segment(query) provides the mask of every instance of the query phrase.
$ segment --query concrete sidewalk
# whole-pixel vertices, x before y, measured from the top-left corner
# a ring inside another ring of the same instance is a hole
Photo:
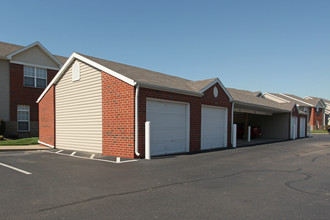
[[[19,146],[0,146],[0,151],[14,151],[31,150],[42,150],[53,149],[48,147],[36,145],[21,145]]]

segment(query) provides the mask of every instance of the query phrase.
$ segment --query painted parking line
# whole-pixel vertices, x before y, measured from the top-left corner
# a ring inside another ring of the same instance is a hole
[[[9,165],[2,163],[0,163],[0,165],[13,170],[20,172],[27,175],[31,175],[33,173],[28,172],[23,170]]]
[[[90,159],[93,159],[95,156],[95,154],[92,154],[90,157]]]
[[[60,150],[56,152],[54,153],[60,153],[64,150]]]
[[[73,157],[83,159],[99,161],[111,163],[117,163],[115,164],[121,163],[125,163],[136,162],[139,160],[133,160],[117,161],[119,160],[115,161],[107,160],[94,158],[90,158],[94,155],[92,155],[89,157],[84,157],[75,155],[76,152],[74,152],[70,154],[61,153],[57,151],[58,152],[53,152],[46,150],[47,151],[41,150],[43,152],[49,153],[62,155],[65,156]]]

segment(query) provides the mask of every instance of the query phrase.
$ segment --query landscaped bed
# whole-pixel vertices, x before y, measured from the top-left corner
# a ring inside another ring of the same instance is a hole
[[[326,130],[314,130],[312,131],[310,132],[312,133],[316,133],[314,134],[321,133],[328,133],[328,131]]]
[[[30,138],[25,138],[13,140],[4,140],[0,141],[0,146],[5,146],[22,145],[37,145],[38,143],[39,138],[37,137],[34,137]]]

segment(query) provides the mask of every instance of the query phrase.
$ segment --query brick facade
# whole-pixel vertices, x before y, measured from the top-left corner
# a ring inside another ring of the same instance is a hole
[[[103,155],[108,155],[129,158],[134,158],[134,139],[135,135],[134,126],[134,98],[135,92],[134,87],[106,73],[102,72],[102,124],[103,128],[102,135]]]
[[[38,123],[38,105],[36,101],[43,91],[45,89],[41,88],[28,87],[24,86],[24,66],[19,64],[10,63],[10,121],[17,124],[17,105],[26,105],[30,106],[30,120],[32,125],[32,121]],[[25,132],[18,136],[35,136],[38,132],[38,126],[32,126],[30,128],[30,132]],[[56,75],[57,71],[48,69],[47,72],[47,83],[48,85],[55,75]],[[17,129],[10,132],[12,134],[17,133]]]
[[[310,118],[310,122],[309,122],[312,128],[312,130],[320,130],[324,129],[323,122],[323,113],[324,109],[320,108],[319,109],[318,113],[316,109],[317,108],[313,108],[311,109]],[[317,123],[318,120],[318,125]]]
[[[55,146],[55,141],[56,137],[55,130],[55,86],[53,85],[39,103],[39,140],[50,145]]]
[[[305,137],[307,134],[307,115],[303,114],[299,114],[299,112],[296,106],[295,105],[293,109],[292,110],[291,116],[292,114],[292,116],[296,116],[298,118],[297,121],[298,119],[297,125],[298,123],[297,128],[297,137],[299,138],[303,138],[301,137],[300,136],[300,118],[305,118]],[[291,126],[291,122],[290,120],[290,124],[289,129]],[[289,137],[290,135],[290,130],[289,132]]]
[[[102,129],[102,155],[108,155],[129,158],[135,158],[135,90],[136,88],[106,73],[102,72]],[[138,148],[141,158],[144,158],[145,132],[146,110],[146,104],[147,98],[153,98],[174,101],[185,102],[190,104],[190,152],[200,151],[201,147],[201,111],[202,105],[209,105],[221,107],[225,107],[228,109],[227,134],[227,146],[231,146],[231,109],[232,105],[229,101],[228,97],[219,84],[215,84],[205,92],[203,96],[199,97],[156,90],[144,88],[140,88],[139,95],[139,139]],[[39,103],[40,133],[40,141],[55,146],[55,102],[55,86],[54,84]],[[215,85],[220,93],[216,99],[213,95],[213,89]]]
[[[219,85],[218,83],[210,88],[205,92],[203,97],[198,97],[175,93],[143,88],[140,89],[139,100],[139,142],[138,147],[140,155],[143,159],[145,148],[144,149],[145,142],[145,138],[144,134],[145,132],[146,110],[146,102],[147,98],[153,98],[174,101],[185,102],[190,104],[190,152],[200,151],[201,147],[201,109],[202,105],[209,105],[228,108],[228,122],[227,126],[228,130],[227,135],[227,146],[231,146],[231,110],[232,106],[230,102],[228,97]],[[219,94],[217,98],[214,98],[213,93],[213,89],[215,85],[219,89]]]

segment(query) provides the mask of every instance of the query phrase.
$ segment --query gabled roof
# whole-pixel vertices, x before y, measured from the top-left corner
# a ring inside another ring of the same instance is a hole
[[[279,93],[265,93],[263,94],[267,94],[277,98],[285,102],[290,103],[297,103],[297,105],[302,106],[312,107],[312,105],[306,102],[301,98],[297,96],[293,95],[285,94],[281,93],[277,94]],[[285,104],[284,102],[283,104]]]
[[[316,104],[317,106],[318,102],[323,101],[321,102],[325,105],[326,111],[325,109],[326,114],[330,114],[330,101],[326,99],[322,98],[315,97],[305,96],[307,97],[303,97],[305,98],[303,99],[307,101],[305,102],[314,103],[315,106]]]
[[[4,42],[0,42],[0,59],[4,59],[9,60],[15,55],[28,49],[34,46],[38,46],[40,48],[56,62],[60,66],[62,66],[65,62],[68,59],[65,57],[51,54],[47,49],[38,42],[36,42],[25,47],[24,46],[12,44]]]
[[[305,102],[309,103],[315,106],[319,103],[320,103],[325,106],[326,106],[326,100],[321,98],[313,97],[304,97]]]
[[[8,59],[12,59],[12,57],[25,51],[31,48],[36,46],[40,49],[52,60],[60,67],[62,66],[62,63],[53,55],[39,42],[37,41],[33,43],[16,51],[9,54],[7,56]]]
[[[289,94],[282,94],[282,93],[280,94],[290,99],[292,99],[298,102],[296,103],[303,106],[307,106],[316,107],[319,103],[324,107],[326,107],[326,105],[324,101],[320,98],[316,98],[311,100],[307,100],[297,96]]]
[[[246,90],[242,90],[231,88],[227,89],[233,98],[233,99],[235,103],[239,103],[244,105],[253,106],[260,108],[266,109],[270,109],[281,112],[289,112],[293,109],[293,104],[290,104],[291,108],[287,105],[283,105],[278,103],[261,97],[257,97],[255,92],[253,92]]]
[[[191,95],[196,96],[202,96],[206,88],[208,88],[217,83],[219,84],[231,100],[231,96],[218,78],[211,79],[198,81],[193,81],[174,76],[161,73],[120,63],[85,55],[77,53],[73,53],[63,66],[59,71],[52,81],[44,91],[37,101],[39,102],[52,85],[57,83],[61,76],[65,73],[66,69],[70,66],[72,62],[77,59],[86,63],[127,83],[133,86],[138,85],[142,87],[179,93]]]

